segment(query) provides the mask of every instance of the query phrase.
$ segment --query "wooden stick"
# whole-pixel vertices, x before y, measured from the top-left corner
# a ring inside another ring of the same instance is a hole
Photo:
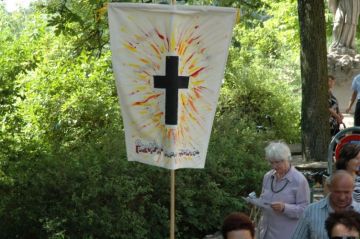
[[[171,197],[170,220],[170,239],[175,239],[175,170],[171,170]]]
[[[171,170],[171,191],[170,214],[170,239],[175,239],[175,170],[173,170],[175,169]],[[171,5],[175,5],[176,4],[176,0],[171,0]]]

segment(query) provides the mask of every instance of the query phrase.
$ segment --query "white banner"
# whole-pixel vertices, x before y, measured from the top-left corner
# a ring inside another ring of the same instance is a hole
[[[188,168],[200,168],[204,167],[211,130],[224,71],[236,16],[236,10],[231,8],[192,6],[116,3],[110,3],[108,8],[110,31],[110,39],[112,54],[112,60],[121,107],[125,130],[127,156],[129,161],[136,161],[169,169]]]

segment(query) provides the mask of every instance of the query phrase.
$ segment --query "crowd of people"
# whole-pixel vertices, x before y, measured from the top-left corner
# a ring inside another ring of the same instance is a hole
[[[304,175],[291,165],[291,151],[286,143],[280,142],[270,142],[265,149],[265,157],[272,169],[266,173],[263,178],[261,194],[259,198],[248,197],[247,201],[255,205],[261,209],[261,219],[255,224],[246,214],[239,212],[232,213],[225,218],[222,228],[222,237],[226,239],[325,239],[347,238],[351,239],[360,238],[360,144],[350,143],[343,145],[335,163],[336,170],[328,179],[326,183],[327,194],[323,199],[310,204],[310,190],[308,182]],[[332,92],[336,82],[334,76],[329,75],[328,79],[329,93],[329,114],[330,134],[334,137],[340,130],[340,126],[343,122],[344,116],[340,113],[338,101]],[[354,78],[352,85],[353,94],[345,111],[349,112],[356,100],[354,120],[354,126],[360,126],[360,80],[360,75]]]
[[[245,214],[240,212],[236,212],[232,213],[225,218],[222,228],[222,236],[226,239],[318,239],[338,238],[359,239],[360,231],[360,186],[358,172],[360,165],[360,145],[349,143],[343,146],[336,162],[336,170],[326,181],[328,192],[324,198],[314,203],[310,203],[310,189],[306,178],[295,167],[291,165],[291,153],[287,144],[280,141],[278,142],[270,142],[265,149],[265,157],[271,166],[271,170],[266,173],[263,178],[262,191],[259,198],[248,198],[248,202],[253,203],[261,208],[261,217],[257,225]]]
[[[232,213],[225,218],[222,228],[222,237],[226,239],[340,239],[360,239],[360,144],[350,143],[346,144],[342,147],[335,164],[336,170],[331,174],[326,183],[327,195],[322,199],[316,202],[310,203],[310,189],[306,178],[291,163],[291,153],[289,147],[283,142],[271,142],[265,149],[265,157],[271,166],[271,170],[266,173],[263,178],[261,194],[259,198],[248,197],[247,201],[261,208],[261,220],[255,224],[246,214],[239,212]],[[355,34],[360,12],[360,0],[329,0],[329,7],[334,15],[333,42],[330,49],[348,48],[355,49]],[[332,92],[336,82],[335,76],[328,75],[328,93],[330,134],[334,137],[340,130],[340,126],[343,122],[344,117],[340,112],[338,100]],[[350,112],[355,101],[354,126],[360,126],[360,74],[353,78],[351,89],[353,93],[345,110],[346,114]]]

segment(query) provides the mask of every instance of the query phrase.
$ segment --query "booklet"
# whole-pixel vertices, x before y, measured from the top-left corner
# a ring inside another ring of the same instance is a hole
[[[243,197],[242,197],[244,200],[258,207],[265,209],[271,209],[271,203],[263,200],[264,199],[259,198]]]

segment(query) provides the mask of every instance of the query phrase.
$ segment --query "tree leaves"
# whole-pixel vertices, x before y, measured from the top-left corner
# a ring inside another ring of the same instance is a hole
[[[29,235],[35,238],[166,238],[168,234],[169,206],[169,171],[126,161],[124,132],[111,66],[110,52],[108,48],[108,32],[105,0],[53,0],[38,4],[36,9],[19,15],[0,12],[0,24],[2,31],[0,38],[0,86],[1,90],[0,123],[0,238],[24,238]],[[177,191],[176,202],[177,238],[199,238],[218,230],[224,216],[232,211],[249,209],[240,197],[254,190],[260,191],[262,174],[268,169],[263,158],[263,147],[267,141],[280,138],[290,142],[297,142],[299,138],[299,106],[300,96],[296,91],[299,87],[299,71],[296,17],[294,13],[296,3],[292,0],[280,1],[256,0],[228,1],[189,1],[184,4],[203,4],[240,7],[242,12],[240,21],[235,30],[218,108],[214,122],[206,165],[204,170],[178,170],[176,177]],[[265,114],[272,115],[274,123],[273,128],[261,133],[256,132],[256,124],[266,124]]]

